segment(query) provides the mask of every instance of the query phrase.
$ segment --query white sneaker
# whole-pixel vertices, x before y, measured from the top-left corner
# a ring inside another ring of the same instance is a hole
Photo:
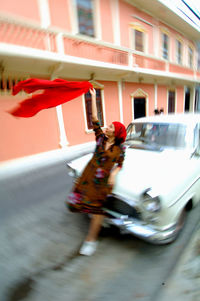
[[[84,241],[84,242],[80,249],[79,253],[82,255],[90,256],[94,254],[97,248],[97,244],[99,244],[95,241]]]

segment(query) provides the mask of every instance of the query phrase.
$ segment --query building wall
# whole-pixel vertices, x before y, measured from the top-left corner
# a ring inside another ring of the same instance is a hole
[[[77,35],[77,22],[75,10],[75,0],[21,0],[17,1],[7,0],[0,2],[0,10],[4,15],[15,16],[23,21],[27,20],[36,25],[34,29],[27,27],[24,32],[23,25],[10,24],[0,27],[0,43],[22,46],[43,51],[44,59],[46,55],[46,50],[53,53],[59,52],[81,60],[81,69],[85,59],[93,60],[95,67],[95,62],[114,64],[118,67],[124,67],[124,77],[119,73],[118,80],[111,78],[106,80],[102,77],[98,81],[103,87],[103,99],[105,111],[105,126],[110,124],[114,120],[120,120],[122,114],[123,123],[127,126],[133,119],[133,98],[136,93],[143,93],[147,101],[147,115],[153,115],[155,108],[164,108],[164,112],[167,113],[168,101],[168,90],[173,88],[176,92],[176,113],[184,112],[184,85],[177,84],[174,75],[193,77],[196,71],[196,77],[200,79],[200,72],[188,67],[188,56],[187,51],[189,44],[195,46],[194,42],[183,36],[174,29],[124,1],[104,0],[94,0],[94,17],[96,33],[95,38]],[[21,118],[17,119],[6,112],[15,106],[17,102],[25,98],[25,93],[14,97],[3,92],[0,96],[0,138],[1,142],[0,155],[0,161],[8,160],[60,148],[60,138],[59,125],[55,108],[42,111],[32,118]],[[69,146],[88,142],[95,140],[92,131],[87,131],[84,106],[84,95],[62,105],[64,126]],[[135,66],[146,69],[152,75],[154,71],[169,72],[173,74],[171,84],[150,84],[141,79],[136,75],[132,82],[126,82],[126,67],[135,68]],[[146,36],[146,53],[135,52],[133,48],[133,30],[134,26],[142,28]],[[170,54],[169,61],[162,59],[162,30],[166,30],[169,34],[170,42]],[[181,38],[184,48],[183,65],[177,65],[176,60],[176,38]],[[92,65],[87,70],[84,80],[88,80],[93,70]],[[59,48],[57,42],[59,30],[63,36]],[[36,75],[30,71],[28,76],[43,78],[39,71]],[[120,33],[116,47],[116,31],[118,22]],[[122,112],[120,108],[120,86],[122,95]],[[65,79],[69,80],[70,73],[66,67],[66,74]],[[128,55],[133,59],[131,65],[128,59]],[[21,69],[21,73],[29,71]],[[74,79],[79,78],[78,72]],[[33,37],[29,41],[26,37]],[[45,26],[49,31],[44,31]],[[121,79],[121,85],[117,81]],[[119,15],[119,20],[115,19]],[[37,62],[35,57],[33,61]]]
[[[70,0],[59,0],[59,6],[57,0],[48,0],[49,6],[49,13],[51,22],[51,26],[52,26],[63,29],[64,30],[70,32],[72,31],[71,20],[70,13],[71,15],[70,6]]]
[[[25,95],[12,97],[14,96],[0,96],[0,129],[1,127],[0,136],[1,145],[0,152],[0,161],[8,160],[16,158],[30,155],[55,149],[59,147],[59,137],[57,117],[55,108],[47,110],[43,110],[35,116],[31,118],[16,118],[9,114],[8,111],[15,107],[19,101],[23,99]]]
[[[164,109],[164,113],[168,112],[167,111],[167,88],[166,86],[158,85],[157,90],[157,108],[162,108]]]
[[[112,25],[112,10],[111,3],[110,1],[102,0],[103,1],[99,1],[100,7],[100,13],[101,31],[101,36],[102,40],[108,42],[113,43],[114,41],[114,32],[112,31],[116,30]]]
[[[18,1],[8,0],[2,0],[0,4],[0,11],[3,13],[8,13],[12,15],[16,15],[17,17],[21,17],[40,22],[40,17],[38,4],[36,0],[22,0]]]

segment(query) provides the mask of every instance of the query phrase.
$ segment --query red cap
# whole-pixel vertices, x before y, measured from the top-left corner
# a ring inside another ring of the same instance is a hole
[[[124,125],[122,123],[115,121],[116,122],[111,122],[114,124],[115,128],[115,137],[119,139],[122,139],[122,142],[124,142],[126,138],[127,132],[126,134],[126,129]]]

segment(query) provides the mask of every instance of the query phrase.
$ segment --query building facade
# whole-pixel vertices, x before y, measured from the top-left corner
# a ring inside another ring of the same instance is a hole
[[[81,144],[93,141],[94,137],[91,128],[91,102],[89,93],[60,106],[39,112],[36,116],[29,118],[15,118],[7,112],[27,96],[24,92],[16,96],[11,95],[13,85],[22,80],[35,77],[46,79],[62,78],[68,80],[90,80],[93,84],[97,91],[97,100],[98,114],[101,124],[104,128],[114,120],[121,121],[127,126],[130,122],[139,117],[153,115],[155,109],[163,109],[165,114],[175,113],[200,111],[200,50],[198,44],[200,40],[200,31],[158,0],[17,0],[0,0],[0,129],[1,148],[0,153],[0,161],[8,160]]]

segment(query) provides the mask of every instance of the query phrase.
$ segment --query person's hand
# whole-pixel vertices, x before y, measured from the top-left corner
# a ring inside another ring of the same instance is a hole
[[[96,97],[96,91],[93,87],[93,89],[89,89],[90,94],[94,97]]]

